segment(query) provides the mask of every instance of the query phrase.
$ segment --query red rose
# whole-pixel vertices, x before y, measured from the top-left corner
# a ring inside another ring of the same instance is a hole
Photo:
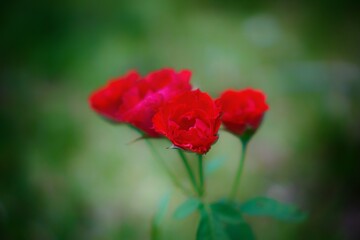
[[[119,122],[123,122],[120,112],[118,111],[120,106],[123,104],[123,94],[127,91],[140,79],[140,75],[135,71],[131,71],[125,75],[109,81],[107,85],[99,89],[92,93],[89,99],[89,102],[92,109],[102,115],[114,121]]]
[[[237,135],[241,135],[247,130],[251,130],[253,133],[258,128],[263,118],[264,114],[269,108],[265,101],[265,97],[264,93],[258,90],[248,88],[243,90],[236,91],[232,90],[228,90],[222,93],[220,97],[217,101],[221,101],[223,115],[222,117],[222,121],[227,130]]]
[[[154,130],[153,126],[152,119],[155,114],[162,105],[171,98],[175,96],[191,89],[190,80],[191,72],[187,70],[183,70],[178,73],[171,69],[165,69],[156,71],[149,74],[143,79],[137,83],[135,87],[132,88],[124,94],[124,101],[119,110],[125,121],[144,131],[150,136],[155,137],[160,135]]]
[[[149,136],[154,137],[161,136],[153,129],[152,119],[154,115],[161,106],[172,97],[191,89],[190,80],[191,72],[187,70],[184,70],[177,73],[172,69],[163,69],[151,73],[140,79],[140,77],[129,77],[129,75],[119,79],[118,85],[124,86],[122,91],[118,91],[117,88],[111,88],[113,87],[111,83],[107,85],[104,89],[100,89],[101,94],[96,92],[95,94],[99,95],[96,100],[97,106],[101,106],[102,111],[100,111],[95,108],[100,114],[120,122],[126,122],[140,129]],[[93,97],[91,97],[90,101],[93,107]],[[129,82],[129,78],[134,81]]]
[[[204,93],[199,90],[195,90],[193,91],[189,91],[178,96],[177,96],[164,105],[153,118],[155,130],[164,135],[177,147],[201,154],[208,152],[214,142],[219,138],[217,133],[221,123],[220,118],[220,108],[207,93]]]

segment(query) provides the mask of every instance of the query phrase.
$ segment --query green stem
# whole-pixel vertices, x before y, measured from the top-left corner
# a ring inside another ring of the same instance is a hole
[[[201,198],[204,194],[205,190],[204,182],[203,165],[203,156],[204,155],[200,154],[198,156],[198,160],[199,176],[200,180],[199,195]]]
[[[195,177],[193,173],[186,157],[183,151],[179,149],[178,148],[178,152],[180,156],[190,178],[190,179],[196,193],[197,192],[200,196],[200,192],[198,187],[196,181]]]
[[[217,239],[216,234],[214,230],[215,227],[214,226],[215,223],[214,222],[213,216],[210,206],[208,204],[204,204],[204,207],[207,214],[208,219],[206,220],[208,220],[209,228],[211,239]]]
[[[181,183],[177,180],[176,176],[173,174],[169,168],[165,163],[163,159],[157,150],[154,146],[149,139],[144,139],[145,141],[148,145],[151,151],[155,158],[158,162],[163,168],[169,177],[172,181],[174,185],[182,191],[185,195],[189,196],[193,195],[190,191],[183,187]]]
[[[242,145],[242,151],[240,160],[236,175],[231,192],[229,198],[230,200],[234,200],[235,197],[237,192],[238,187],[240,182],[240,178],[242,173],[244,163],[246,154],[247,142],[248,141],[241,141]]]

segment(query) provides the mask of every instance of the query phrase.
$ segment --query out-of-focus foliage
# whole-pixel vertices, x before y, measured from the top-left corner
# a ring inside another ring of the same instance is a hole
[[[360,239],[359,155],[360,131],[359,127],[360,103],[360,17],[356,1],[230,1],[151,0],[145,1],[20,1],[0,2],[0,78],[0,239],[149,239],[152,220],[160,197],[171,188],[170,182],[153,159],[146,145],[140,141],[130,144],[139,135],[125,126],[110,125],[90,111],[86,101],[89,93],[110,78],[134,68],[143,73],[167,66],[178,69],[187,68],[193,70],[193,84],[216,97],[224,89],[250,86],[263,89],[267,94],[270,107],[262,126],[251,142],[238,197],[243,200],[258,196],[266,196],[298,205],[309,212],[308,220],[300,224],[282,223],[265,218],[259,219],[248,218],[258,239]],[[208,176],[209,199],[214,200],[226,194],[233,178],[240,151],[237,139],[225,132],[220,132],[220,139],[205,158],[227,157],[221,169]],[[162,230],[163,239],[192,239],[195,234],[198,218],[195,214],[186,221],[172,219],[172,212],[185,198],[177,191],[172,199]],[[186,181],[186,174],[176,154],[167,148],[168,142],[159,139],[156,145],[177,175]]]

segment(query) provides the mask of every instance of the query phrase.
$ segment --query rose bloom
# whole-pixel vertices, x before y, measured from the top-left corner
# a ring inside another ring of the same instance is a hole
[[[120,112],[118,111],[123,102],[123,97],[124,93],[130,89],[142,77],[135,71],[130,71],[125,75],[111,80],[104,86],[92,93],[89,98],[89,103],[92,109],[101,115],[106,117],[114,121],[119,122],[123,122]]]
[[[155,130],[167,137],[176,147],[201,154],[208,152],[212,144],[216,142],[218,138],[218,130],[221,124],[220,115],[220,108],[207,93],[202,92],[199,90],[196,90],[187,92],[175,97],[162,107],[160,109],[153,119]]]
[[[226,129],[231,132],[237,135],[243,135],[246,130],[250,130],[254,133],[261,123],[263,118],[264,114],[269,108],[266,102],[266,97],[262,91],[249,88],[247,89],[237,91],[233,90],[227,90],[223,92],[218,100],[221,103],[223,115],[222,117],[222,121]]]
[[[187,70],[183,70],[177,73],[172,69],[164,69],[155,71],[142,78],[138,73],[132,71],[123,77],[118,78],[92,94],[90,98],[90,104],[95,111],[106,117],[118,122],[128,123],[143,131],[147,135],[151,137],[159,137],[160,135],[153,129],[152,118],[157,111],[166,101],[175,96],[191,89],[190,80],[191,72]]]

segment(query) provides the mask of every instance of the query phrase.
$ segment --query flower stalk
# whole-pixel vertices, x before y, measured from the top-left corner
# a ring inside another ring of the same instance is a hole
[[[190,180],[196,193],[199,195],[200,195],[200,190],[196,182],[196,180],[193,172],[187,159],[187,158],[182,150],[179,149],[177,150],[183,163],[190,178]]]
[[[183,186],[182,185],[178,180],[176,176],[172,173],[170,169],[165,163],[163,159],[155,147],[150,140],[145,138],[146,139],[144,139],[155,158],[159,164],[164,170],[168,176],[171,180],[175,187],[176,187],[182,191],[185,195],[189,196],[193,195],[190,191]]]
[[[229,197],[230,200],[233,201],[237,193],[238,188],[240,183],[240,179],[242,174],[244,163],[246,155],[246,152],[248,141],[244,141],[240,139],[241,141],[242,148],[241,155],[238,168],[236,174],[231,191]]]
[[[199,177],[200,181],[199,192],[199,196],[200,198],[203,197],[204,193],[205,193],[205,189],[204,174],[203,160],[203,156],[202,154],[198,154],[198,163]]]

